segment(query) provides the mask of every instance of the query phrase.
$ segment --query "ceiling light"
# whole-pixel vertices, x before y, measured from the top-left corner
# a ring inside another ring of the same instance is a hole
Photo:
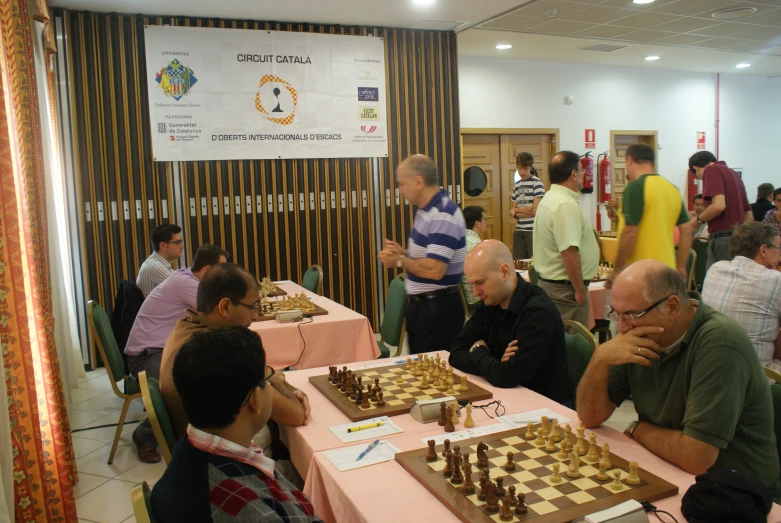
[[[633,3],[638,4],[646,4],[651,3],[656,0],[633,0]]]
[[[741,63],[736,66],[738,68],[746,68],[751,66],[751,64],[747,63]]]
[[[498,44],[500,45],[496,45],[496,49],[501,50],[506,50],[512,48],[512,45],[508,44]]]
[[[653,56],[648,56],[644,59],[647,61],[654,61],[659,60],[660,57],[659,56],[651,55]]]
[[[434,0],[412,0],[414,4],[423,6],[432,4],[436,1]]]

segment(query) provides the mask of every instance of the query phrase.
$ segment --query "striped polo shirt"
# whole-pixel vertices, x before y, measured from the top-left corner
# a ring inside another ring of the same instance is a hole
[[[458,206],[448,198],[445,190],[440,190],[425,207],[420,208],[416,214],[411,235],[408,242],[408,256],[412,259],[431,258],[448,264],[445,276],[439,280],[422,278],[408,272],[405,284],[406,292],[411,295],[428,293],[460,284],[466,252],[465,223],[462,213]]]
[[[520,207],[533,205],[535,199],[543,197],[545,193],[544,186],[539,178],[533,175],[525,180],[522,179],[515,183],[512,195],[512,200]],[[534,217],[517,218],[515,231],[533,231]]]
[[[172,265],[161,255],[155,250],[143,263],[139,271],[136,284],[142,292],[145,298],[151,293],[153,289],[165,281],[168,277],[174,273]]]

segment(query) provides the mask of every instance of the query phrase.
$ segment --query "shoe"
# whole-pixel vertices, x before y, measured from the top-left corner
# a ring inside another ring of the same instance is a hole
[[[157,463],[161,461],[161,456],[156,449],[156,445],[150,445],[141,441],[137,434],[138,428],[132,433],[132,440],[136,447],[139,460],[144,463]]]

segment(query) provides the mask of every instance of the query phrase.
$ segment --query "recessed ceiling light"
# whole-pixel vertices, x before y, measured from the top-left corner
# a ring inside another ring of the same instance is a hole
[[[412,0],[414,4],[423,6],[432,4],[436,1],[434,0]]]
[[[735,66],[738,68],[746,68],[751,66],[751,64],[747,63],[742,63]]]
[[[633,3],[638,4],[646,4],[654,2],[656,0],[633,0]]]
[[[512,48],[512,45],[508,44],[498,44],[500,45],[496,45],[496,49],[501,50],[506,50]]]
[[[660,59],[660,57],[659,56],[651,55],[653,56],[648,56],[644,59],[647,61],[655,61]]]

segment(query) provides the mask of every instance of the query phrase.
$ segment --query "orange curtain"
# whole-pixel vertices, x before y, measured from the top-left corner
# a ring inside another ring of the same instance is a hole
[[[0,0],[0,67],[2,74],[0,93],[0,337],[9,403],[13,462],[14,511],[17,522],[77,522],[72,486],[77,479],[61,373],[54,343],[45,198],[45,179],[34,53],[32,42],[32,16],[36,14],[26,0]]]

